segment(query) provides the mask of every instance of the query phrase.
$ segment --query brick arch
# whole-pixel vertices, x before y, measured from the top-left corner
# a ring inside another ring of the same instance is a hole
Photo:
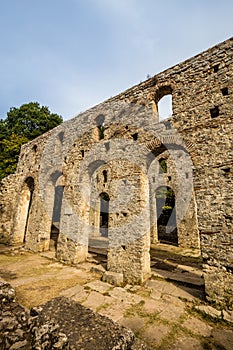
[[[185,145],[188,152],[195,166],[197,155],[198,157],[198,153],[194,145],[191,141],[187,140],[186,142],[185,140]]]
[[[161,98],[162,99],[164,96],[172,94],[174,89],[174,84],[170,83],[162,83],[157,85],[155,90],[154,93],[154,99],[157,104]]]

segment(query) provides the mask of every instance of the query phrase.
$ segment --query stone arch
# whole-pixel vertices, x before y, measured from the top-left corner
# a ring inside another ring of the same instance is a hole
[[[92,177],[90,180],[92,184],[91,188],[90,199],[90,205],[89,222],[90,226],[89,235],[89,244],[92,239],[96,239],[99,237],[103,237],[108,238],[109,209],[109,203],[110,199],[109,192],[109,174],[110,170],[105,167],[103,169],[102,163],[98,163],[100,165],[92,175]]]
[[[156,189],[160,186],[167,186],[171,187],[174,193],[176,201],[176,212],[177,226],[178,246],[185,248],[200,248],[200,240],[197,219],[197,215],[195,194],[193,186],[193,164],[190,157],[188,147],[178,134],[171,134],[165,137],[161,136],[161,143],[157,142],[153,142],[149,145],[154,158],[152,156],[148,169],[148,173],[150,188],[150,224],[151,242],[156,244],[159,240],[158,235],[156,201]],[[161,167],[160,162],[164,159],[166,159],[167,165],[167,171],[159,171]]]
[[[16,224],[14,238],[14,243],[19,243],[21,244],[26,242],[27,236],[27,230],[29,225],[30,219],[30,211],[32,204],[35,185],[33,177],[29,176],[30,177],[27,177],[23,183],[20,195],[18,210],[16,217]]]

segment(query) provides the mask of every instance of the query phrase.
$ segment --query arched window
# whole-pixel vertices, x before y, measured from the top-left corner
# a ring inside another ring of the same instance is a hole
[[[176,215],[175,200],[175,196],[173,191],[171,187],[166,186],[162,186],[156,189],[156,205],[157,217],[158,239],[159,241],[165,243],[177,245],[178,243],[177,230]]]
[[[161,121],[167,118],[172,116],[173,112],[172,93],[172,87],[168,85],[166,85],[158,88],[158,89],[155,96],[155,103],[157,107],[158,119],[158,121]]]
[[[104,192],[100,194],[100,235],[103,237],[108,237],[109,218],[109,203],[110,199],[108,194],[105,192]]]
[[[26,237],[30,218],[30,210],[31,208],[34,189],[34,180],[32,177],[28,177],[25,181],[22,188],[21,193],[19,205],[19,211],[17,221],[17,234],[16,241],[20,243],[24,243],[26,241]]]
[[[172,116],[173,113],[172,108],[172,96],[173,95],[169,94],[164,96],[159,100],[158,105],[158,109],[159,121],[160,121]]]
[[[104,124],[105,120],[105,116],[102,114],[101,114],[97,116],[95,120],[98,128],[99,136],[99,140],[105,139],[104,138],[105,134],[104,136],[105,126]]]
[[[63,195],[64,190],[64,186],[58,185],[56,185],[54,191],[54,202],[52,218],[52,222],[55,223],[59,223],[60,221],[61,211]]]

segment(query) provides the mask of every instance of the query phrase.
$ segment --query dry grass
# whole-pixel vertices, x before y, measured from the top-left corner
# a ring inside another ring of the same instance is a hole
[[[56,277],[52,278],[48,278],[35,282],[22,285],[15,288],[16,289],[17,301],[29,309],[32,307],[40,305],[53,298],[59,296],[60,292],[64,290],[72,287],[78,284],[82,284],[87,282],[81,278],[79,280],[76,275],[68,279],[60,279]]]
[[[37,306],[55,297],[59,296],[62,291],[77,285],[78,284],[85,284],[95,277],[88,273],[82,272],[78,273],[75,269],[72,271],[66,269],[67,267],[47,259],[35,254],[26,253],[14,255],[9,254],[0,254],[0,276],[12,284],[15,288],[18,302],[29,309],[32,307]]]

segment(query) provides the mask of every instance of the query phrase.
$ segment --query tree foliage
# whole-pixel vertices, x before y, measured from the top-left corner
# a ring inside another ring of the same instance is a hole
[[[0,180],[6,176],[13,173],[16,169],[18,159],[20,151],[22,145],[46,132],[62,123],[62,117],[49,111],[48,107],[44,106],[40,106],[38,102],[31,102],[27,104],[24,104],[18,108],[12,107],[7,114],[7,116],[4,120],[0,119]]]
[[[160,225],[164,225],[166,226],[173,212],[175,205],[175,196],[173,191],[171,187],[165,186],[160,186],[156,191],[156,199],[157,213],[161,213],[158,219],[158,224]]]

